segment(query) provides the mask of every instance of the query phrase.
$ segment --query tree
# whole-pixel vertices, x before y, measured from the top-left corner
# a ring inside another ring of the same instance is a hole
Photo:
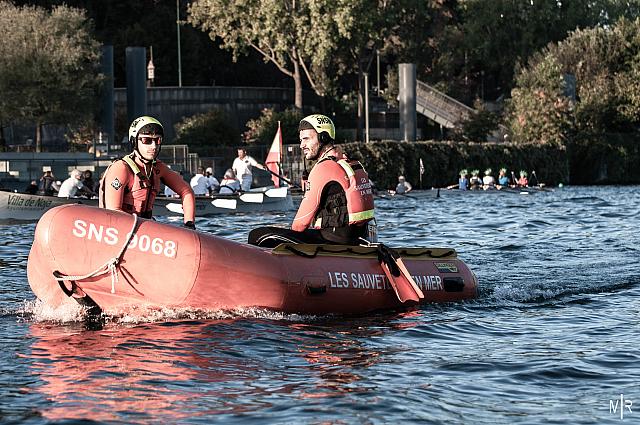
[[[427,68],[417,70],[431,82],[443,81],[446,93],[469,102],[476,97],[493,98],[509,93],[515,81],[514,74],[517,64],[526,64],[533,54],[552,42],[557,43],[566,38],[572,30],[611,25],[621,16],[637,16],[638,0],[621,2],[617,0],[565,1],[549,0],[516,1],[512,0],[459,0],[455,9],[454,25],[443,32],[441,55],[437,56],[430,74],[426,74]]]
[[[307,0],[248,0],[240,2],[230,2],[223,0],[196,0],[189,6],[189,22],[207,32],[212,40],[219,37],[222,41],[222,47],[231,50],[235,60],[249,49],[253,49],[260,53],[266,62],[271,62],[283,73],[294,80],[296,108],[302,109],[303,105],[302,93],[304,76],[305,80],[318,95],[323,96],[327,90],[327,77],[324,71],[338,40],[353,23],[354,17],[345,18],[342,8],[336,6],[334,1],[328,0],[311,1]]]
[[[42,151],[41,129],[44,124],[79,124],[91,120],[96,109],[96,94],[101,82],[99,71],[100,55],[99,44],[93,39],[88,21],[82,11],[62,6],[54,7],[51,12],[35,7],[17,7],[7,2],[0,2],[0,26],[5,30],[0,40],[0,90],[2,97],[0,104],[0,116],[3,122],[36,123],[36,151]]]
[[[531,60],[532,67],[520,70],[517,79],[517,87],[512,90],[512,99],[509,105],[510,115],[510,131],[514,142],[518,143],[535,142],[544,144],[567,145],[567,133],[571,126],[572,120],[572,105],[570,101],[565,95],[562,68],[556,57],[546,55],[546,51],[535,55]]]
[[[608,133],[635,133],[640,123],[640,92],[637,81],[640,71],[640,18],[633,21],[621,19],[617,24],[606,28],[599,27],[574,31],[566,40],[550,46],[532,57],[527,67],[519,70],[511,104],[511,129],[515,139],[522,141],[537,141],[566,143],[570,141],[584,142],[601,138]],[[569,101],[566,84],[568,74],[575,76],[576,103]],[[570,139],[568,131],[574,132]]]
[[[298,128],[300,120],[303,118],[303,114],[297,109],[288,109],[281,112],[277,112],[272,109],[264,109],[260,117],[248,121],[246,125],[248,129],[243,135],[245,142],[251,144],[256,144],[271,145],[278,128],[278,121],[280,123],[284,145],[299,144],[299,135]]]
[[[223,110],[213,109],[210,111],[185,118],[174,126],[176,134],[175,144],[187,144],[191,152],[195,152],[202,156],[213,156],[219,151],[218,148],[224,146],[234,146],[238,145],[240,138],[239,131],[230,124],[230,120],[228,116]]]

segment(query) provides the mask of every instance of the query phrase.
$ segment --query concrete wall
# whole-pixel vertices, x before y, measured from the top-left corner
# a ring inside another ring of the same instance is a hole
[[[232,122],[241,132],[245,130],[245,125],[248,120],[259,117],[262,109],[267,108],[282,110],[293,107],[294,103],[294,89],[245,87],[215,87],[151,87],[147,89],[147,114],[158,118],[164,125],[166,138],[171,141],[175,136],[174,125],[186,117],[216,109],[222,109],[228,113]],[[116,110],[119,116],[126,116],[126,88],[116,88],[114,97]],[[317,98],[312,92],[304,92],[305,107],[316,111],[318,104]]]

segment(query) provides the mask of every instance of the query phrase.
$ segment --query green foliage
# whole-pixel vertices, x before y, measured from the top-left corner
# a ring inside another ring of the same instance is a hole
[[[518,63],[526,63],[534,53],[545,47],[550,42],[556,43],[566,38],[569,33],[577,28],[587,28],[599,25],[610,25],[620,16],[637,16],[638,2],[621,2],[617,0],[561,1],[466,0],[457,2],[452,23],[438,37],[441,52],[432,63],[430,72],[425,72],[423,78],[435,84],[438,80],[448,82],[448,93],[457,98],[469,101],[475,97],[494,98],[506,93],[513,87],[514,75]],[[623,3],[636,5],[623,7]]]
[[[623,19],[610,28],[596,28],[575,31],[565,40],[557,45],[552,45],[532,58],[528,67],[521,70],[517,78],[517,87],[512,93],[510,125],[514,142],[539,141],[565,144],[571,142],[579,144],[599,139],[606,133],[634,132],[640,124],[640,90],[637,83],[640,72],[640,18],[633,21]],[[566,97],[565,74],[575,75],[577,102],[573,103]]]
[[[500,120],[500,116],[486,109],[481,101],[476,101],[474,107],[477,112],[468,116],[457,129],[454,129],[453,136],[455,140],[461,140],[479,142],[486,141],[488,136],[492,134],[498,127]]]
[[[638,184],[640,180],[640,140],[637,132],[620,134],[610,133],[592,138],[573,145],[570,150],[571,178],[571,184]]]
[[[316,1],[302,0],[272,0],[233,2],[222,0],[195,0],[189,7],[189,23],[208,32],[212,41],[218,37],[222,40],[222,47],[232,51],[235,60],[249,49],[254,49],[262,55],[265,61],[273,63],[280,71],[294,80],[296,92],[296,107],[302,109],[302,73],[314,91],[322,96],[328,90],[328,79],[325,66],[335,48],[336,43],[354,21],[353,17],[348,15],[349,2],[343,7],[339,7],[331,0]]]
[[[399,104],[398,98],[399,92],[399,77],[397,68],[390,68],[385,77],[386,78],[387,88],[383,92],[382,97],[386,100],[387,104],[393,107],[397,107]]]
[[[261,117],[251,120],[245,125],[248,129],[243,135],[245,142],[249,144],[260,144],[269,146],[272,142],[277,131],[279,121],[282,131],[283,144],[299,144],[298,129],[299,121],[305,116],[298,110],[294,109],[290,109],[280,112],[276,112],[272,109],[267,108],[262,110]]]
[[[204,113],[185,118],[174,126],[176,134],[175,144],[185,144],[189,146],[190,152],[198,153],[201,156],[212,156],[217,152],[216,148],[223,146],[235,146],[239,145],[240,139],[238,130],[230,124],[230,119],[224,111],[215,109]]]
[[[83,11],[63,6],[54,7],[51,12],[35,7],[17,7],[3,0],[0,4],[0,26],[4,31],[0,41],[0,119],[6,122],[36,123],[39,127],[44,124],[75,124],[90,120],[96,108],[96,94],[101,83],[99,72],[100,47],[95,38]],[[36,139],[37,150],[41,150],[40,141]]]
[[[561,67],[556,58],[550,55],[538,54],[532,60],[534,65],[521,71],[517,78],[517,88],[512,91],[512,97],[509,107],[510,116],[509,123],[512,140],[519,143],[539,142],[537,143],[564,145],[567,141],[568,133],[572,123],[572,103],[564,94],[564,82]]]

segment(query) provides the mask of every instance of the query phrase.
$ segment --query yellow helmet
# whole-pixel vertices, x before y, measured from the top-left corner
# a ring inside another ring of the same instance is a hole
[[[313,129],[320,135],[319,140],[324,143],[333,142],[335,139],[335,126],[330,118],[321,114],[313,114],[302,119],[299,124],[298,131],[309,129]],[[326,137],[322,135],[326,133]]]
[[[148,116],[141,116],[133,121],[129,129],[129,140],[131,152],[137,148],[137,138],[139,133],[146,134],[154,134],[162,136],[164,135],[163,128],[162,124],[156,119],[152,117]]]

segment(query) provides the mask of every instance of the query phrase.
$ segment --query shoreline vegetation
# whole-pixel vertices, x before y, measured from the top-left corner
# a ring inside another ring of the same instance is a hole
[[[526,144],[503,143],[435,141],[401,142],[393,141],[365,142],[351,142],[340,145],[350,156],[361,161],[378,188],[395,187],[398,175],[403,175],[418,190],[420,178],[420,158],[424,163],[423,188],[445,187],[458,181],[458,174],[461,169],[497,170],[505,166],[508,176],[512,170],[517,174],[519,170],[535,171],[540,182],[552,186],[560,184],[584,185],[605,184],[640,184],[640,170],[637,166],[640,162],[640,136],[610,135],[597,140],[584,141],[568,146],[532,143]]]

